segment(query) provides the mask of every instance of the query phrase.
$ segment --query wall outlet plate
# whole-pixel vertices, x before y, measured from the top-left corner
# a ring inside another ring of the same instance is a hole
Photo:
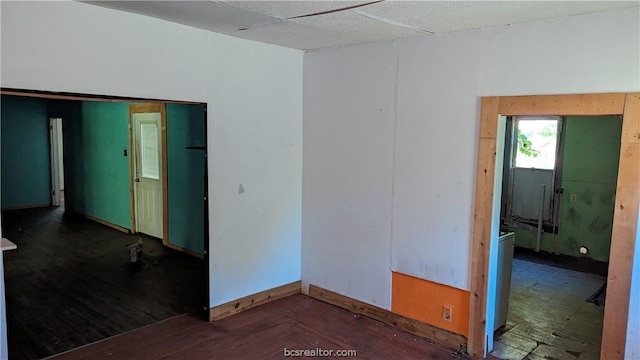
[[[576,195],[572,195],[574,194],[570,195],[570,202],[575,203],[577,199]]]
[[[442,314],[442,318],[447,321],[452,321],[452,309],[453,307],[449,305],[444,305],[443,308]]]

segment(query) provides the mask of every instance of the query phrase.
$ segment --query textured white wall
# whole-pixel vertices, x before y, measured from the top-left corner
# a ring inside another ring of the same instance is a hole
[[[300,279],[301,242],[302,110],[302,76],[303,52],[229,37],[164,21],[75,2],[3,2],[1,6],[1,87],[135,97],[198,101],[208,103],[209,186],[211,306]],[[245,192],[238,194],[239,184],[243,184]]]
[[[366,46],[355,52],[349,48],[306,55],[304,75],[304,126],[303,239],[304,283],[325,287],[385,308],[390,306],[391,278],[390,267],[393,167],[393,134],[395,126],[395,56],[388,43]]]
[[[304,56],[304,80],[303,257],[302,279],[305,286],[311,283],[378,305],[389,304],[389,274],[392,270],[463,289],[469,289],[472,225],[480,97],[493,95],[623,92],[640,90],[640,14],[637,8],[471,32],[310,52]]]

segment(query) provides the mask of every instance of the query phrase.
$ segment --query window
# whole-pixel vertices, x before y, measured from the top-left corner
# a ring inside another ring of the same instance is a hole
[[[557,191],[560,187],[561,157],[559,157],[562,140],[562,116],[515,116],[507,119],[507,132],[505,142],[505,157],[510,157],[511,161],[505,162],[505,169],[503,183],[503,191],[506,195],[503,199],[503,219],[505,223],[515,227],[530,228],[537,225],[540,219],[545,231],[555,233],[557,229]]]
[[[517,150],[515,153],[515,159],[514,166],[520,168],[526,168],[545,169],[550,170],[555,168],[558,130],[558,118],[542,118],[516,117]]]

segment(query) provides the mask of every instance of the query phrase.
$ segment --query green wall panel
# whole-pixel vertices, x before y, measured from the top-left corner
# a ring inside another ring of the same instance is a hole
[[[617,174],[619,158],[622,119],[618,116],[610,116],[600,117],[593,116],[589,117],[567,117],[566,134],[563,157],[563,168],[562,181],[576,181],[594,183],[606,183],[615,184],[617,180]]]
[[[130,230],[131,217],[129,190],[129,158],[124,155],[124,150],[128,148],[128,103],[82,101],[80,118],[72,121],[63,120],[65,131],[65,177],[66,181],[65,194],[67,208],[108,222]]]
[[[11,207],[50,203],[50,171],[48,117],[59,117],[63,118],[65,178],[65,205],[66,209],[91,216],[130,230],[129,158],[124,156],[124,150],[128,148],[128,103],[80,101],[66,101],[2,96],[2,207]],[[206,146],[204,105],[167,104],[168,212],[169,242],[202,255],[204,249],[205,150],[186,148]]]
[[[573,181],[562,181],[565,192],[560,213],[560,225],[557,237],[557,245],[555,251],[562,254],[577,255],[581,246],[589,248],[589,257],[599,261],[608,261],[610,248],[614,206],[614,199],[616,184]],[[575,203],[570,201],[572,195],[576,196]]]
[[[205,151],[197,149],[187,149],[187,147],[204,147],[206,139],[204,109],[203,105],[167,104],[167,153],[168,179],[168,221],[169,243],[202,254],[204,250],[204,207],[205,185]]]
[[[558,234],[544,233],[541,239],[541,250],[573,256],[580,256],[579,249],[582,245],[589,249],[588,257],[600,261],[608,261],[610,246],[620,147],[621,128],[622,122],[620,116],[566,117],[565,145],[562,157],[563,161],[562,186],[564,193],[561,199]],[[534,248],[536,231],[516,229],[516,246]]]
[[[49,134],[49,118],[47,112],[47,101],[43,99],[2,95],[0,99],[1,169],[1,208],[6,208],[50,204],[51,198],[50,151]]]

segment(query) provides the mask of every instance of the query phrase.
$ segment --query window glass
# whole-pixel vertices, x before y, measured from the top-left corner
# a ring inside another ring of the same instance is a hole
[[[540,119],[518,119],[516,128],[517,146],[515,161],[515,167],[524,168],[549,169],[554,169],[556,158],[556,150],[557,138],[558,120]]]
[[[156,124],[141,124],[141,142],[142,178],[159,179],[160,168],[159,165],[159,158],[158,154],[159,150],[158,145],[158,133]]]

